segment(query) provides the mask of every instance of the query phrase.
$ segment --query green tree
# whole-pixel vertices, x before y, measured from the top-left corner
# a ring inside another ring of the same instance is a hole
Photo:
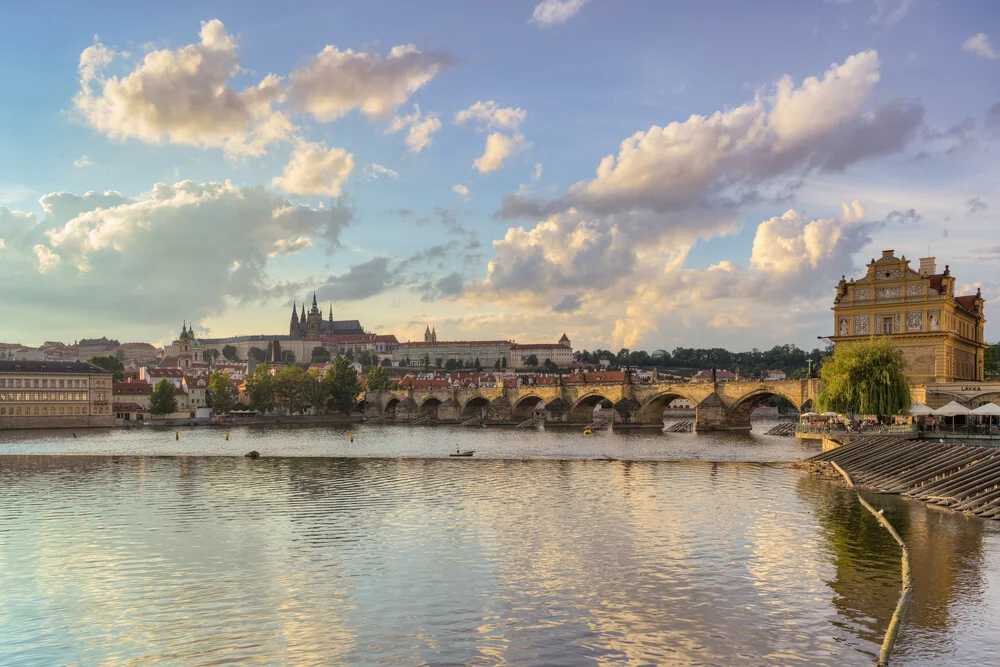
[[[524,365],[531,367],[537,367],[539,364],[539,360],[535,354],[530,354],[524,361]]]
[[[315,346],[311,353],[311,361],[314,363],[325,363],[330,361],[331,356],[329,350],[321,346]]]
[[[494,367],[496,371],[500,371],[501,369],[501,359],[499,358],[495,361]]]
[[[502,357],[501,360],[501,365],[502,369],[506,369],[508,364],[506,357]]]
[[[435,359],[435,367],[439,369],[442,368],[443,363],[443,359],[439,357]]]
[[[87,360],[89,363],[109,371],[113,373],[112,382],[122,382],[124,379],[124,366],[121,360],[114,356],[110,355],[108,356],[94,356]]]
[[[175,387],[165,378],[159,381],[155,386],[150,399],[151,412],[155,415],[162,415],[175,413],[177,409],[177,405]]]
[[[483,368],[481,363],[479,357],[476,357],[474,364],[474,368],[476,372],[481,372]]]
[[[375,392],[388,389],[390,381],[388,373],[384,367],[376,366],[369,371],[367,375],[367,391]]]
[[[250,403],[250,409],[262,413],[271,412],[275,406],[275,379],[271,372],[271,366],[267,364],[259,364],[245,380],[245,390]]]
[[[293,365],[282,369],[275,375],[274,388],[274,393],[277,404],[292,414],[296,413],[303,414],[310,405],[314,394],[311,377],[301,367]]]
[[[827,359],[820,370],[824,385],[815,403],[819,410],[861,415],[876,415],[881,419],[900,414],[907,414],[911,403],[910,388],[904,373],[906,364],[903,354],[894,344],[891,336],[878,336],[846,346],[840,346],[831,358]]]
[[[346,357],[348,361],[352,362],[355,360],[355,356],[353,350],[349,349],[345,352],[345,357]]]
[[[291,350],[283,350],[281,353],[281,358],[282,362],[293,364],[296,360],[295,352]]]
[[[381,367],[386,368],[388,368],[392,366],[392,362],[391,358],[387,357],[383,359],[381,363]]]
[[[449,358],[444,365],[445,369],[450,371],[455,369],[459,367],[459,362],[453,358]]]
[[[425,371],[429,369],[430,365],[430,360],[429,355],[425,353],[421,358],[421,366]]]
[[[330,391],[329,409],[349,414],[357,401],[361,390],[360,383],[356,372],[347,359],[341,357],[334,360],[332,367],[327,372],[326,381]]]
[[[235,385],[230,377],[228,373],[218,372],[213,372],[210,378],[207,390],[207,399],[208,403],[216,414],[224,414],[229,412],[235,407],[238,402],[238,392]]]
[[[317,413],[322,413],[325,411],[329,397],[329,387],[327,382],[318,369],[309,369],[307,374],[309,382],[310,396],[310,404],[316,409]]]
[[[998,359],[998,348],[1000,344],[996,343],[992,343],[984,352],[984,372],[987,377],[995,377],[1000,375],[1000,359]]]
[[[543,368],[548,372],[557,372],[559,369],[558,365],[550,359],[546,358],[543,364]]]
[[[238,361],[238,356],[237,349],[232,345],[227,345],[223,346],[222,352],[222,356],[226,359],[230,361]]]
[[[248,351],[248,359],[252,359],[260,363],[265,362],[267,354],[265,350],[254,346],[251,346]]]

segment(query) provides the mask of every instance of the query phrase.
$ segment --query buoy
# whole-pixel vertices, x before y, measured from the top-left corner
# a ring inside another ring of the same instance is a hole
[[[589,435],[593,432],[589,429],[585,429],[583,432],[584,435]]]
[[[175,440],[179,440],[179,431],[175,431]]]
[[[227,442],[229,440],[230,434],[231,433],[227,432],[225,437],[226,437]]]
[[[354,438],[354,434],[352,433],[353,434],[349,434],[350,440],[350,442],[353,442]]]

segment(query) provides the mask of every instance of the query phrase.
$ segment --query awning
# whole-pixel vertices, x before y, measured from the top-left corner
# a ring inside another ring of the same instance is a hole
[[[1000,406],[999,406],[991,402],[990,403],[986,403],[972,410],[972,414],[990,416],[1000,416]]]
[[[915,402],[910,405],[909,411],[910,415],[917,416],[922,416],[926,415],[937,414],[936,411],[922,403]]]
[[[935,410],[934,413],[941,416],[957,416],[970,414],[972,411],[968,408],[954,401],[952,401],[942,407]]]

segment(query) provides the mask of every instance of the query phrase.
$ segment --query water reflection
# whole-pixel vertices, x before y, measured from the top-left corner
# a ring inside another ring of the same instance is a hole
[[[165,457],[0,457],[0,628],[0,664],[129,663],[211,664],[221,660],[308,664],[729,664],[870,665],[898,592],[898,550],[848,493],[790,470],[760,465],[575,461],[445,460]],[[995,613],[1000,581],[998,532],[990,525],[892,498],[886,509],[913,549],[917,592],[900,638],[899,664],[943,664],[955,657],[988,665],[998,646],[981,614]]]

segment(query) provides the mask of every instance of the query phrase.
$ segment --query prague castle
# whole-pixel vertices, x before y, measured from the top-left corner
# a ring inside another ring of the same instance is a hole
[[[829,337],[837,347],[876,335],[891,335],[907,360],[907,375],[913,384],[922,384],[972,381],[981,382],[984,378],[985,327],[984,302],[980,292],[970,295],[955,295],[956,282],[947,265],[942,273],[937,272],[935,258],[920,258],[918,270],[913,270],[905,256],[896,258],[893,250],[884,250],[880,259],[869,262],[865,277],[856,280],[843,277],[837,285],[833,308],[835,335]]]

